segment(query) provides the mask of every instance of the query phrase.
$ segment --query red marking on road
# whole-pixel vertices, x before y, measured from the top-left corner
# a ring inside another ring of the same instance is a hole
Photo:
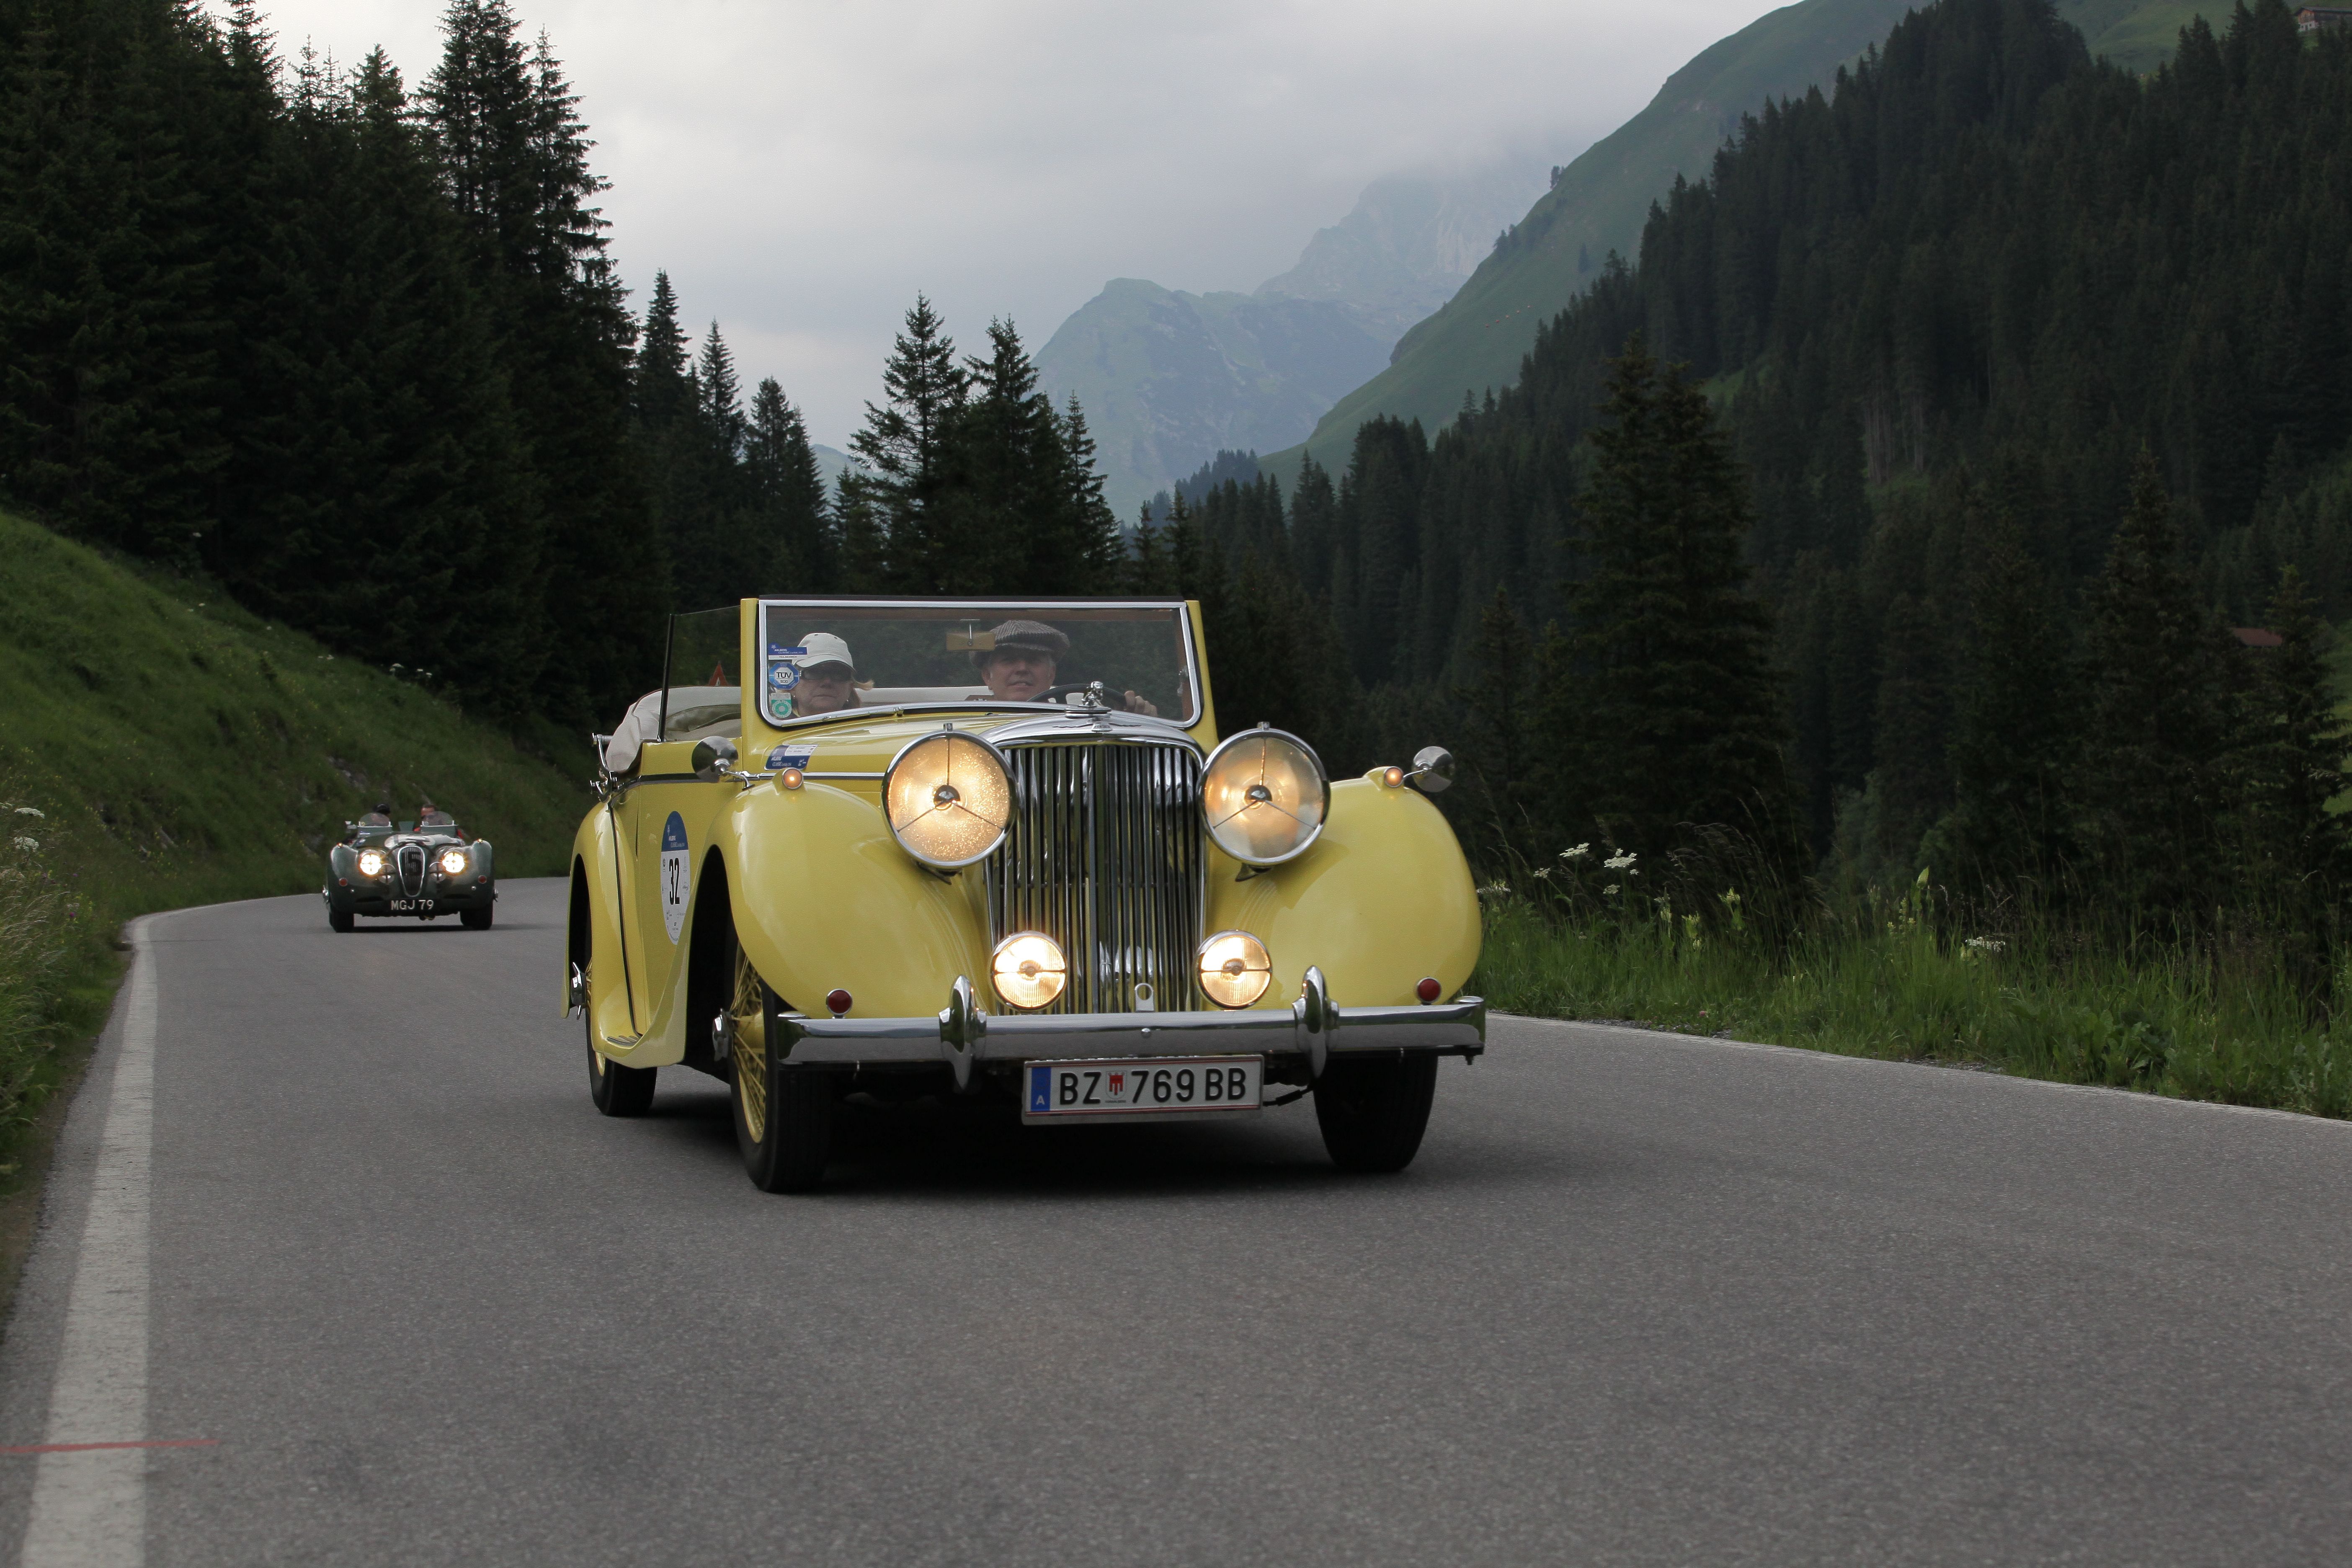
[[[33,1455],[54,1453],[126,1449],[214,1446],[217,1444],[217,1439],[177,1439],[143,1441],[0,1447],[0,1455]]]

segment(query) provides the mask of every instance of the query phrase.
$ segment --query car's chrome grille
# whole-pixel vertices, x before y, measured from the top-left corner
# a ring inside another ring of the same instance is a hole
[[[1203,853],[1198,811],[1201,761],[1190,745],[1097,742],[1008,747],[1015,805],[1004,846],[988,861],[988,894],[993,942],[1020,931],[1042,931],[1061,944],[1069,963],[1069,984],[1049,1013],[1138,1011],[1137,986],[1149,984],[1157,1011],[1191,1011],[1202,1006],[1192,964],[1202,933]]]
[[[414,898],[421,894],[425,879],[427,862],[426,851],[421,844],[410,843],[401,847],[396,853],[395,865],[404,896]]]

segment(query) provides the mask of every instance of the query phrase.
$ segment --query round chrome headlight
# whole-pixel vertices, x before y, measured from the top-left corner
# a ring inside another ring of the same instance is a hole
[[[901,751],[887,771],[882,784],[885,812],[893,835],[915,859],[940,870],[953,869],[977,862],[993,851],[1003,838],[1012,806],[1012,792],[1004,763],[995,749],[975,736],[950,731],[922,737]]]
[[[1328,786],[1320,761],[1305,742],[1283,731],[1260,727],[1225,740],[1208,759],[1202,780],[1202,807],[1208,832],[1220,847],[1238,860],[1258,867],[1277,865],[1301,855],[1321,833],[1328,814]]]
[[[461,849],[453,847],[444,851],[439,858],[438,865],[445,875],[453,877],[462,874],[467,868],[467,857]]]
[[[991,977],[997,994],[1008,1004],[1017,1008],[1033,1009],[1048,1005],[1061,994],[1066,983],[1066,965],[1061,948],[1048,935],[1028,931],[1009,936],[995,948],[991,960]]]
[[[362,875],[373,878],[381,875],[386,864],[386,858],[380,849],[369,848],[360,852],[357,858],[357,868]]]
[[[1251,932],[1235,930],[1215,933],[1204,941],[1198,952],[1197,966],[1201,986],[1213,1002],[1225,1008],[1250,1007],[1264,995],[1272,979],[1269,953],[1262,942]]]

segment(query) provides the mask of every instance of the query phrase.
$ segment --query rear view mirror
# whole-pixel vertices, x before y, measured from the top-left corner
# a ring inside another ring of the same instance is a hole
[[[1431,795],[1441,793],[1451,785],[1456,760],[1450,752],[1441,746],[1429,746],[1417,752],[1413,760],[1413,771],[1408,775],[1409,781],[1424,794]]]
[[[691,756],[692,768],[697,777],[708,782],[713,782],[724,776],[735,764],[738,755],[736,748],[725,740],[705,739],[697,742]]]

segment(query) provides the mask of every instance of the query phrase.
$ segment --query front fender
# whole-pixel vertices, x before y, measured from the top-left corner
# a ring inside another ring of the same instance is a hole
[[[573,841],[573,864],[584,887],[586,908],[583,916],[567,922],[567,960],[562,979],[565,1012],[570,1009],[570,967],[581,963],[590,973],[587,1005],[598,1036],[626,1040],[641,1032],[635,1016],[631,978],[625,972],[620,921],[619,893],[614,882],[615,847],[610,812],[601,803],[584,817]],[[584,935],[585,952],[577,951],[574,945]]]
[[[812,782],[796,791],[755,786],[732,802],[722,843],[737,935],[752,964],[792,1010],[823,1015],[826,994],[838,987],[852,994],[854,1016],[921,1016],[939,1013],[959,974],[984,987],[987,953],[984,873],[975,867],[945,879],[917,865],[894,839],[877,805],[846,791]]]
[[[1482,931],[1474,881],[1453,829],[1434,805],[1415,790],[1388,788],[1359,778],[1334,784],[1328,824],[1317,845],[1297,861],[1239,882],[1237,862],[1212,855],[1208,903],[1209,931],[1237,929],[1252,931],[1266,944],[1274,973],[1265,1005],[1296,996],[1308,964],[1321,968],[1333,1000],[1344,1006],[1412,1005],[1421,978],[1434,975],[1449,998],[1466,984],[1479,955]]]

